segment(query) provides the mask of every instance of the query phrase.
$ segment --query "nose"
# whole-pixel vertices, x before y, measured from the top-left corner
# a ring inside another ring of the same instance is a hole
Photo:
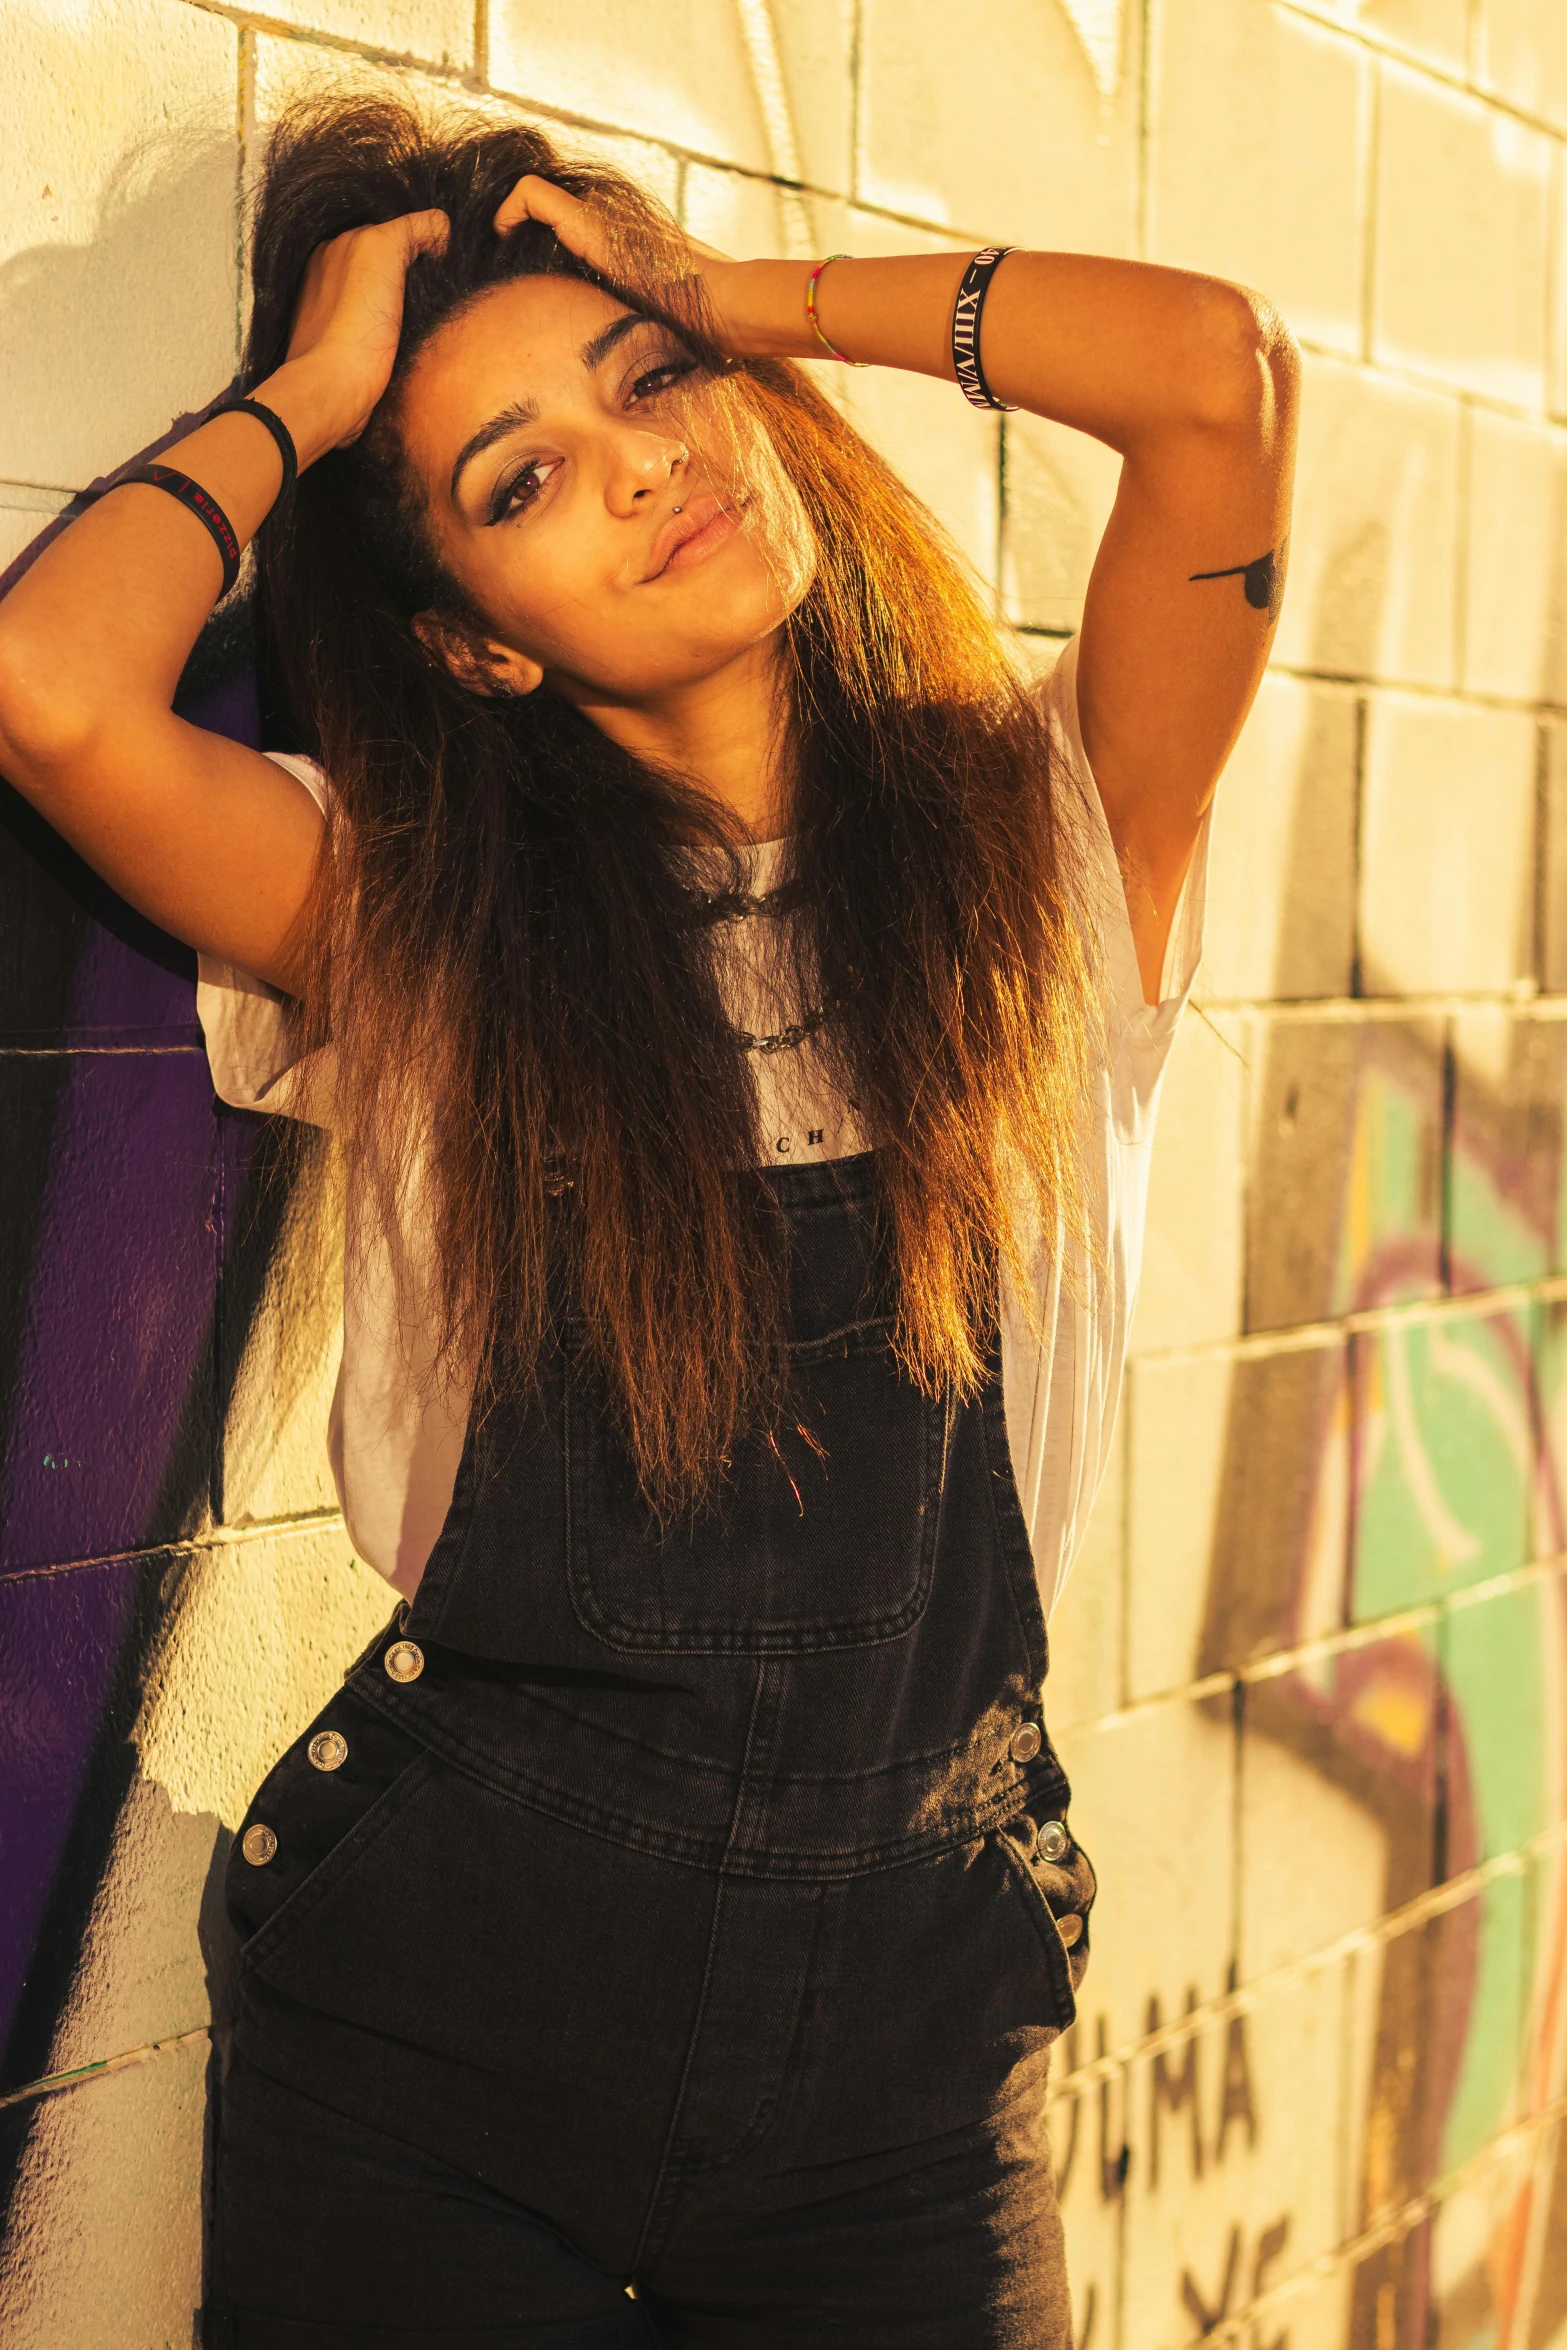
[[[619,434],[607,486],[607,500],[613,513],[627,518],[650,501],[690,463],[690,449],[679,436],[651,431],[643,427],[629,427]]]

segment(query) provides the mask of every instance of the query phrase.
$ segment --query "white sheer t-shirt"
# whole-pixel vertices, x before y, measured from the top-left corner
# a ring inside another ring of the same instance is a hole
[[[1084,797],[1105,1006],[1087,1125],[1090,1181],[1100,1220],[1099,1260],[1068,1286],[1056,1251],[1039,1239],[1032,1250],[1034,1312],[1010,1291],[1003,1301],[1003,1399],[1012,1463],[1047,1617],[1074,1562],[1109,1454],[1142,1255],[1151,1143],[1162,1077],[1199,962],[1207,860],[1206,824],[1176,910],[1157,1005],[1145,1003],[1119,866],[1080,734],[1073,639],[1044,688],[1060,772]],[[426,1261],[415,1219],[407,1230],[364,1236],[347,1257],[341,1360],[326,1441],[350,1537],[361,1557],[411,1597],[448,1512],[467,1427],[468,1394],[432,1378]],[[231,1106],[330,1122],[331,1070],[298,1059],[286,1000],[253,976],[204,954],[200,959],[198,1005],[216,1095]],[[812,1045],[757,1057],[764,1158],[777,1165],[840,1157],[868,1147],[849,1106],[827,1086]],[[787,1024],[789,1009],[772,1003],[755,920],[732,923],[728,1007],[736,1025],[758,1035]],[[326,780],[308,759],[269,753],[323,802]],[[776,877],[782,843],[757,849],[752,887],[760,895]]]

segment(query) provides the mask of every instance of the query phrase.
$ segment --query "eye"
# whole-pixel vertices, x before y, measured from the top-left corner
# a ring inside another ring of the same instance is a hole
[[[689,354],[679,354],[659,362],[635,377],[630,386],[630,396],[633,401],[656,399],[671,389],[675,383],[693,374],[698,363]]]
[[[488,518],[490,524],[499,523],[522,511],[536,499],[560,465],[560,460],[529,460],[497,485],[491,497]]]

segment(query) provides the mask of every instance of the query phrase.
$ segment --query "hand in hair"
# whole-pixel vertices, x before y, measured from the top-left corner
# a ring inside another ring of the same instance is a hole
[[[590,201],[577,197],[555,182],[534,173],[521,178],[495,214],[494,228],[503,235],[532,220],[551,228],[563,246],[591,269],[613,280],[616,276],[610,231],[604,217]],[[734,357],[761,348],[748,337],[734,296],[747,267],[694,239],[676,234],[690,262],[690,275],[702,282],[718,343]]]
[[[306,364],[317,380],[333,421],[343,427],[325,445],[344,446],[359,438],[390,379],[397,354],[407,269],[417,254],[444,251],[450,229],[446,213],[427,209],[346,231],[315,249],[306,268],[290,335],[286,360]]]

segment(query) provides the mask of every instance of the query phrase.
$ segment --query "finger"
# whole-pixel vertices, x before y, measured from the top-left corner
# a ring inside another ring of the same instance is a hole
[[[400,224],[405,232],[405,249],[410,260],[416,253],[438,254],[445,251],[450,235],[449,216],[442,209],[430,209],[403,216]]]
[[[521,179],[498,209],[493,224],[497,233],[503,233],[529,219],[535,219],[557,228],[575,212],[582,213],[586,209],[579,200],[554,183],[534,174],[528,174]]]

